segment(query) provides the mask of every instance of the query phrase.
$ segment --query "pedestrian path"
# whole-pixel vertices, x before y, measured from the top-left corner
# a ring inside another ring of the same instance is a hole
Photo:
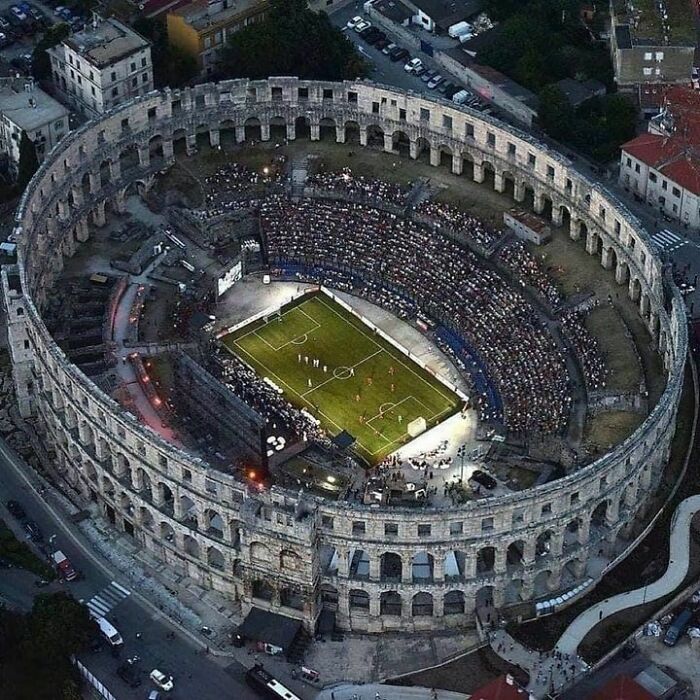
[[[660,249],[670,253],[680,248],[685,245],[687,241],[681,236],[669,230],[662,230],[652,235],[651,238],[652,242]]]
[[[112,581],[109,585],[95,595],[88,601],[87,606],[94,615],[98,617],[104,617],[115,607],[129,596],[132,593],[126,588],[114,581]]]
[[[527,671],[531,677],[527,690],[539,699],[572,681],[589,667],[578,654],[578,649],[585,636],[604,619],[623,610],[657,600],[678,589],[688,573],[690,550],[691,522],[696,513],[700,512],[700,494],[686,499],[679,504],[672,518],[669,542],[669,561],[666,571],[657,581],[634,590],[611,597],[589,608],[573,620],[559,638],[552,651],[543,653],[528,649],[502,630],[497,630],[490,635],[490,645],[499,656]]]

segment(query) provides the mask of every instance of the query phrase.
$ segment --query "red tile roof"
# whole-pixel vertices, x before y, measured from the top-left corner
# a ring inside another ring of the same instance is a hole
[[[663,104],[671,119],[673,127],[666,135],[651,133],[641,135],[624,144],[622,148],[625,152],[653,168],[682,188],[700,196],[700,93],[691,89],[676,86],[667,88]]]
[[[655,700],[655,696],[650,693],[633,679],[627,676],[621,675],[614,678],[610,681],[602,688],[589,696],[587,700]]]
[[[501,676],[474,692],[471,697],[471,700],[528,700],[529,694],[513,682],[511,676]]]

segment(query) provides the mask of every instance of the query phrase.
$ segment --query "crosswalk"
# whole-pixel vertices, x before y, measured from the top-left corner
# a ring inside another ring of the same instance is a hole
[[[122,586],[113,580],[108,586],[95,595],[88,601],[87,606],[94,615],[98,617],[105,617],[109,611],[128,597],[131,593],[128,589]]]
[[[680,248],[685,245],[686,241],[684,238],[668,230],[662,230],[654,234],[653,234],[651,238],[654,244],[662,250],[670,253]]]

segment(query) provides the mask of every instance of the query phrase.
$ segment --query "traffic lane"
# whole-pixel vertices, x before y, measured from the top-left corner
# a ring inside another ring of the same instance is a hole
[[[201,697],[205,700],[226,697],[256,698],[244,683],[224,671],[221,667],[236,664],[228,656],[220,660],[212,656],[196,654],[198,647],[188,636],[179,634],[177,628],[169,623],[168,619],[142,604],[132,595],[106,613],[106,618],[112,621],[125,639],[124,659],[135,652],[151,665],[148,671],[159,666],[185,673],[184,684],[193,694],[185,697]],[[114,580],[119,581],[118,577],[109,575],[82,551],[82,547],[91,548],[90,544],[79,531],[53,516],[48,506],[17,472],[23,470],[19,459],[4,441],[0,439],[0,490],[5,518],[16,534],[21,533],[21,524],[6,511],[5,504],[9,499],[16,499],[23,505],[27,518],[35,521],[42,530],[45,540],[43,551],[50,553],[55,548],[63,551],[83,577],[77,581],[53,584],[53,588],[70,592],[75,598],[88,602],[95,594],[99,594]],[[124,691],[128,687],[115,675],[119,662],[106,651],[86,657],[85,663],[93,671],[92,663],[96,664],[106,673],[95,672],[108,686],[119,683]],[[30,543],[36,552],[43,552],[35,543]],[[68,532],[77,537],[78,545],[68,536]],[[141,640],[136,639],[136,632],[141,632]],[[129,589],[125,581],[119,585]],[[48,589],[42,588],[34,592],[40,592]],[[134,699],[143,695],[135,694]],[[244,673],[241,666],[240,677]]]
[[[96,653],[84,655],[84,663],[120,698],[137,700],[144,697],[146,688],[156,688],[148,677],[153,668],[173,675],[174,691],[167,696],[174,698],[200,698],[204,700],[218,700],[222,698],[240,698],[244,700],[255,700],[258,696],[244,683],[245,668],[229,657],[216,658],[192,644],[173,636],[170,627],[154,617],[145,618],[142,609],[130,599],[118,606],[107,616],[124,638],[124,646],[115,657],[109,648]],[[142,680],[141,686],[132,690],[117,674],[118,667],[128,659],[137,657]]]
[[[34,596],[38,593],[50,593],[62,590],[62,586],[56,582],[46,586],[35,586],[39,580],[36,575],[23,569],[15,568],[2,568],[0,575],[0,599],[8,608],[22,612],[28,612],[32,608]]]

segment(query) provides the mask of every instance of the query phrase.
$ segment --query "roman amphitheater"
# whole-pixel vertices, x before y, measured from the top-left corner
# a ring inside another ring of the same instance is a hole
[[[253,605],[301,619],[311,631],[325,609],[342,629],[367,632],[433,630],[492,624],[498,616],[530,618],[565,606],[585,594],[626,550],[637,527],[651,516],[651,500],[669,457],[683,381],[687,339],[683,301],[643,229],[618,200],[563,156],[502,122],[447,102],[367,82],[325,83],[273,77],[267,81],[231,81],[145,95],[74,131],[51,152],[23,195],[16,218],[17,263],[1,270],[19,411],[34,424],[67,491],[179,573],[227,595],[244,613]],[[395,329],[414,355],[468,399],[442,432],[439,425],[375,465],[366,465],[256,374],[220,349],[224,329],[322,283],[381,328]],[[553,240],[540,247],[525,245],[507,230],[459,208],[459,184],[547,220]],[[381,162],[384,176],[318,168],[313,153],[322,146],[350,168]],[[585,437],[621,416],[633,416],[613,439]],[[561,271],[569,257],[586,274],[570,286]],[[218,174],[192,175],[209,158],[219,164]],[[615,386],[615,371],[638,371],[629,384]],[[613,334],[623,339],[617,351],[603,348]],[[231,287],[214,301],[215,281]],[[585,275],[593,275],[594,294],[585,290]],[[440,200],[449,179],[452,202]],[[595,333],[588,317],[604,319]]]

